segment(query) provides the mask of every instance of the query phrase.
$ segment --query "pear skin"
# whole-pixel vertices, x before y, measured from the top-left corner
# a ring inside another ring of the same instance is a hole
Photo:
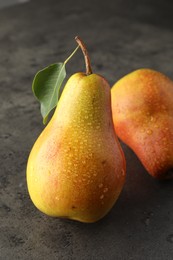
[[[161,73],[150,69],[139,69],[125,76],[115,83],[111,90],[113,119],[115,130],[119,138],[131,148],[136,154],[148,172],[154,177],[161,179],[173,178],[173,81]]]
[[[67,82],[52,118],[36,141],[32,149],[28,160],[27,169],[27,185],[31,199],[37,208],[44,213],[50,216],[67,218],[84,222],[93,222],[97,221],[107,214],[116,201],[123,187],[125,179],[125,161],[123,153],[114,131],[112,118],[110,88],[106,80],[102,77],[96,74],[87,75],[83,73],[75,73]]]

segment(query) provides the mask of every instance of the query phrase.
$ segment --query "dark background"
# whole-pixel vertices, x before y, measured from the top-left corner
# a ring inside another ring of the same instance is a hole
[[[8,7],[0,10],[0,260],[31,259],[37,260],[53,259],[120,260],[173,260],[173,181],[159,182],[149,176],[133,152],[122,143],[127,162],[127,179],[123,190],[117,202],[109,214],[102,220],[94,224],[84,224],[73,221],[47,217],[37,210],[31,202],[27,191],[25,174],[27,159],[33,144],[43,127],[38,104],[31,91],[31,86],[34,75],[40,69],[54,62],[64,61],[76,46],[74,39],[75,35],[80,35],[88,47],[94,72],[103,75],[111,85],[117,80],[129,72],[142,67],[148,67],[162,72],[173,79],[173,0],[168,1],[144,0],[81,1],[59,0],[32,0],[27,3]],[[82,55],[79,50],[67,66],[68,76],[78,71],[84,71],[84,63]]]

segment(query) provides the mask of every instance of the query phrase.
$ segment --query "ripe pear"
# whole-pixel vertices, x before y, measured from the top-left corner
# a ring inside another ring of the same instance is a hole
[[[84,222],[94,222],[105,216],[112,207],[117,199],[122,189],[125,179],[125,161],[123,153],[114,131],[111,108],[111,102],[110,87],[105,79],[97,74],[92,74],[91,70],[87,73],[76,73],[70,77],[65,86],[55,111],[52,118],[36,141],[29,156],[27,167],[27,183],[30,196],[32,201],[39,210],[50,216],[67,218]]]
[[[139,69],[125,76],[115,83],[111,90],[112,103],[112,107],[114,127],[118,137],[134,151],[148,172],[154,177],[161,179],[173,178],[173,101],[173,81],[161,73],[150,69]]]

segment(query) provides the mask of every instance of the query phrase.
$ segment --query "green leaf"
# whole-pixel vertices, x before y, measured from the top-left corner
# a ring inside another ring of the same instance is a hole
[[[48,116],[51,110],[57,105],[59,97],[59,94],[60,88],[66,76],[65,63],[57,63],[49,66],[40,71],[35,75],[32,86],[32,90],[34,94],[39,101],[41,106],[41,113],[43,118],[43,122],[44,124],[47,122]]]

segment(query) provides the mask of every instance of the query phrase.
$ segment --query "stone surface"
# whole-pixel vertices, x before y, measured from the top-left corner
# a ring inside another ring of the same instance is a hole
[[[83,38],[88,47],[94,71],[106,77],[111,85],[122,76],[135,69],[142,67],[149,67],[161,71],[173,79],[173,1],[135,0],[89,1],[51,0],[32,0],[25,4],[6,8],[0,11],[0,135],[0,259],[5,260],[27,259],[40,260],[48,259],[73,260],[78,259],[83,260],[127,260],[173,260],[173,182],[159,182],[151,178],[146,172],[133,152],[123,144],[123,148],[127,159],[127,178],[125,186],[117,202],[111,211],[104,219],[94,224],[84,224],[72,221],[48,217],[39,212],[30,201],[26,185],[25,172],[28,155],[35,140],[43,128],[38,104],[31,92],[31,86],[34,75],[38,70],[52,63],[65,60],[75,47],[74,36],[78,34]],[[82,55],[79,51],[67,66],[68,76],[75,72],[85,69]]]
[[[26,3],[27,2],[31,0],[0,0],[0,9],[3,8],[13,5]]]

